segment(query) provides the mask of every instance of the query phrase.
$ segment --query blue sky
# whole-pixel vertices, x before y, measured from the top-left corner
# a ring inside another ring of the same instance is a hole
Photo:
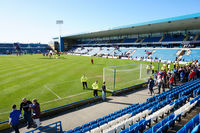
[[[56,24],[56,20],[62,20],[65,22],[62,26],[62,35],[66,35],[87,32],[97,31],[107,29],[114,27],[119,26],[137,23],[154,20],[171,17],[178,16],[200,12],[200,0],[0,0],[0,42],[22,42],[27,43],[35,42],[48,43],[54,37],[59,36],[59,28]]]

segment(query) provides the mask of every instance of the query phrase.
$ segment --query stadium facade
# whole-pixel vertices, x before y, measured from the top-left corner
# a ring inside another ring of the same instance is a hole
[[[163,19],[135,24],[118,27],[113,28],[109,30],[95,32],[78,34],[74,35],[64,36],[62,37],[64,41],[65,48],[70,48],[71,45],[82,46],[94,46],[94,44],[97,44],[97,46],[101,45],[116,44],[120,45],[123,44],[127,45],[140,44],[140,45],[145,44],[145,45],[150,44],[154,44],[179,43],[179,44],[183,42],[184,41],[195,41],[200,40],[200,35],[199,37],[200,29],[200,13],[199,13],[187,15],[182,16]],[[182,34],[187,36],[186,38],[182,38]],[[189,36],[193,36],[193,39],[189,38]]]
[[[131,57],[133,57],[134,50],[141,48],[151,48],[150,51],[156,53],[153,49],[160,48],[173,48],[177,49],[171,54],[177,54],[176,58],[182,59],[186,55],[191,57],[185,57],[187,59],[194,60],[190,58],[193,57],[193,52],[195,55],[198,51],[191,52],[192,48],[198,49],[200,46],[200,13],[191,14],[182,16],[163,19],[135,24],[117,27],[107,30],[95,32],[78,34],[60,37],[60,51],[64,51],[75,50],[78,48],[85,49],[86,52],[84,52],[79,49],[79,54],[96,55],[99,53],[103,54],[103,51],[106,47],[107,49],[111,48],[110,53],[105,50],[107,55],[116,55],[114,56],[125,55]],[[92,48],[96,48],[101,46],[101,49],[97,50],[91,54]],[[124,51],[123,53],[124,49],[119,48],[130,48]],[[132,53],[132,55],[128,55],[127,52]],[[189,48],[185,50],[180,50],[184,48]],[[158,50],[158,54],[163,52]],[[115,47],[115,51],[114,50],[110,47]],[[135,57],[139,57],[140,56],[136,54]],[[151,55],[155,58],[155,56]]]

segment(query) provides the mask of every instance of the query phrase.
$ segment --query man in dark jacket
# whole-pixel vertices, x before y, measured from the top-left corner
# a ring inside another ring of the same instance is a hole
[[[106,87],[105,82],[104,80],[102,87],[102,98],[104,102],[106,99]]]
[[[152,97],[152,92],[154,94],[153,88],[154,84],[154,81],[151,75],[150,78],[148,80],[148,88],[150,92],[150,93]]]
[[[31,108],[32,102],[27,100],[26,98],[23,98],[21,103],[20,106],[20,110],[21,112],[23,108],[23,116],[24,120],[28,123],[27,129],[29,129],[31,126],[31,120],[32,122],[31,117]]]

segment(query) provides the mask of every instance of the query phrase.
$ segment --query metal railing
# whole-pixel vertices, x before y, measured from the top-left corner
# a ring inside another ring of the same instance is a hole
[[[48,132],[62,133],[63,133],[61,121],[59,121],[45,126],[40,127],[30,131],[26,132],[27,133],[40,133],[50,131]]]

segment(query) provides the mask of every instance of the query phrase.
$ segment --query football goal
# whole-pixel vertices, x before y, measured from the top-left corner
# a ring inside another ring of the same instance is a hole
[[[148,72],[147,74],[146,66],[148,65],[144,64],[141,64],[137,63],[139,64],[124,65],[118,66],[104,67],[103,72],[103,81],[107,82],[106,83],[107,89],[113,91],[115,90],[124,88],[132,86],[143,82],[146,81],[149,77],[151,73],[152,72]]]

